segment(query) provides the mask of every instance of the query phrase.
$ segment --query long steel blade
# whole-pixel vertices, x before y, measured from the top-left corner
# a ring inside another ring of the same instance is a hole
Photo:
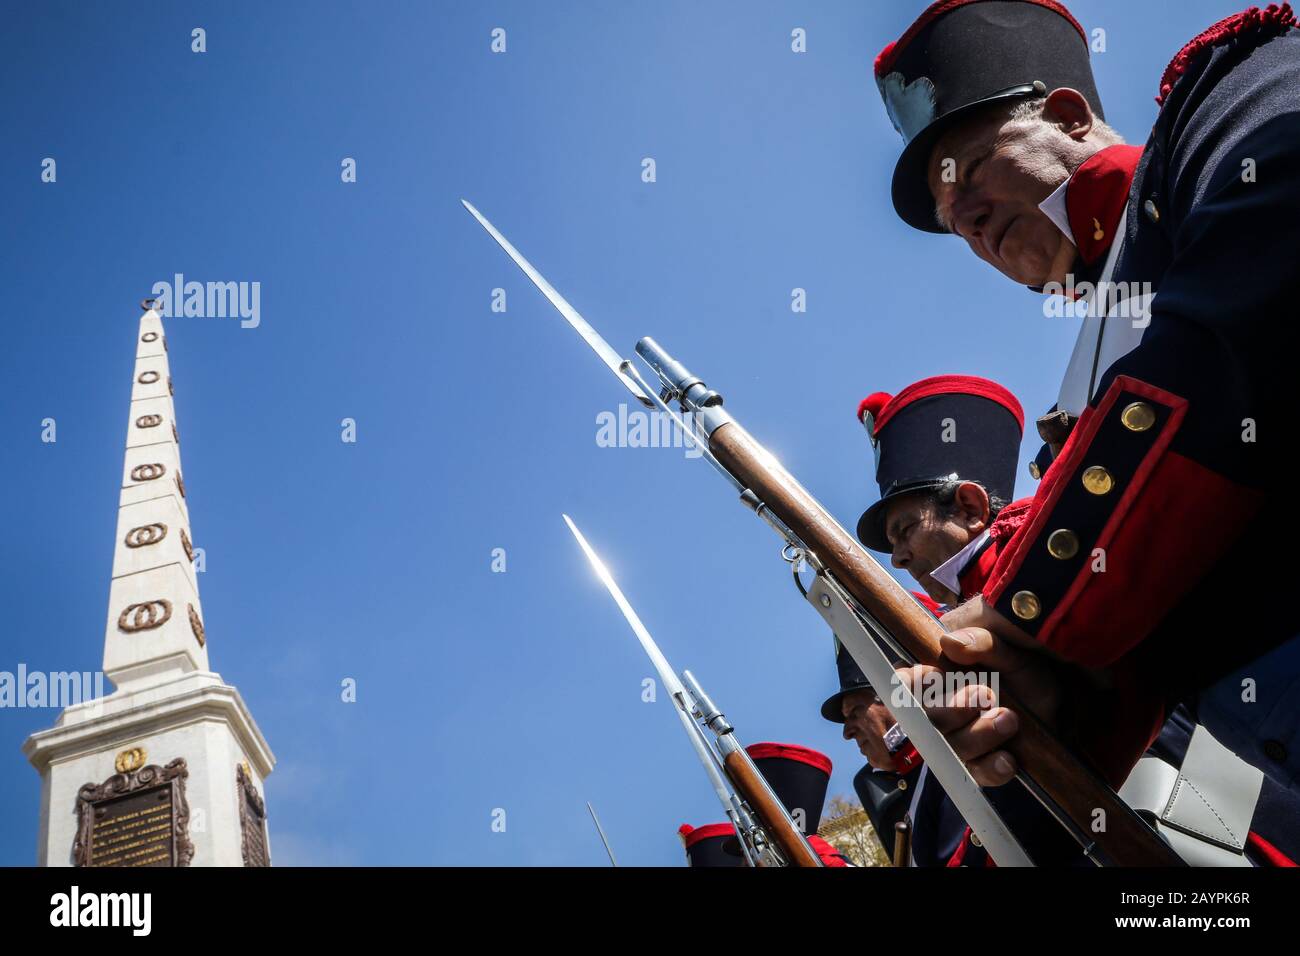
[[[673,702],[673,707],[725,811],[734,824],[738,824],[734,796],[718,768],[717,757],[708,747],[698,726],[686,711],[692,698],[669,664],[656,643],[626,598],[606,566],[567,514],[562,514],[564,520],[588,559],[595,572],[613,598],[650,659],[662,686],[668,693]]]
[[[628,601],[608,569],[569,516],[563,513],[563,518],[585,554],[598,577],[611,595],[651,661],[662,685],[672,698],[686,697],[686,690],[637,614]]]
[[[632,394],[646,407],[655,408],[653,400],[627,372],[629,362],[618,354],[581,315],[475,207],[465,199],[461,200],[465,207],[537,287]]]
[[[609,858],[612,866],[616,867],[618,866],[611,847],[595,811],[590,801],[587,801],[587,807]]]

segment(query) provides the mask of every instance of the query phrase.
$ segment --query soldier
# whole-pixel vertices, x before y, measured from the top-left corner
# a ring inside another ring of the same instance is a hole
[[[749,745],[746,750],[758,768],[794,819],[825,867],[844,867],[850,865],[839,851],[819,835],[822,814],[833,766],[829,757],[815,750],[798,745],[765,742]]]
[[[914,382],[895,395],[875,392],[860,403],[857,416],[867,430],[875,458],[880,498],[862,513],[856,533],[865,546],[890,555],[893,566],[907,571],[934,601],[950,607],[980,592],[997,554],[997,546],[1017,529],[1027,501],[1009,507],[1023,429],[1023,410],[1014,395],[997,383],[973,376],[943,375]]]
[[[831,760],[820,752],[799,745],[764,742],[750,745],[745,749],[791,816],[826,867],[845,867],[850,865],[841,853],[818,834],[832,768]],[[734,827],[728,822],[695,828],[684,823],[677,832],[686,850],[689,865],[693,867],[728,867],[745,865]]]
[[[857,534],[866,546],[891,554],[893,566],[904,569],[934,598],[950,606],[980,594],[1003,546],[1018,529],[1030,503],[1029,498],[1008,505],[1021,437],[1021,407],[1010,391],[984,378],[950,375],[921,380],[893,396],[878,392],[863,400],[857,410],[874,448],[880,497],[860,518]],[[1120,794],[1157,821],[1157,827],[1185,858],[1200,865],[1288,865],[1299,839],[1300,803],[1242,763],[1181,711],[1170,722]],[[903,748],[888,712],[850,656],[836,643],[841,690],[821,707],[824,718],[845,724],[844,736],[857,742],[870,764],[855,779],[855,787],[891,857],[894,823],[911,813],[915,864],[983,865],[985,859],[955,808],[931,779],[922,776],[914,747]],[[1040,857],[1046,845],[1060,863],[1077,856],[1061,839],[1049,835],[1052,825],[1031,802],[998,792],[993,801],[1024,836],[1027,819]],[[1195,799],[1175,799],[1180,789]],[[926,605],[938,613],[944,609],[931,601]]]
[[[997,270],[1033,288],[1069,292],[1086,315],[1053,412],[1038,427],[1054,455],[1019,530],[1002,549],[981,594],[949,614],[943,653],[959,663],[1002,669],[1007,687],[1036,694],[1036,707],[1116,785],[1126,777],[1176,700],[1185,702],[1219,741],[1284,787],[1295,787],[1300,757],[1300,645],[1293,622],[1265,602],[1236,599],[1253,591],[1259,568],[1285,567],[1282,539],[1263,502],[1285,500],[1287,475],[1278,412],[1293,405],[1288,364],[1297,347],[1293,310],[1300,273],[1277,265],[1300,241],[1300,186],[1291,174],[1300,162],[1300,31],[1288,4],[1251,9],[1213,24],[1178,52],[1154,88],[1161,111],[1144,148],[1126,147],[1105,121],[1089,65],[1087,35],[1065,8],[1053,0],[944,0],[932,6],[876,59],[875,73],[888,113],[907,143],[893,175],[893,203],[902,220],[923,231],[955,233]],[[1009,781],[1016,763],[1001,747],[1018,729],[1014,712],[974,705],[962,694],[931,714],[984,785]],[[1109,696],[1098,699],[1093,682],[1057,683],[1035,648],[1105,677]]]
[[[1023,429],[1023,410],[1014,395],[997,383],[975,376],[943,375],[915,382],[894,395],[877,391],[862,401],[857,410],[874,452],[880,498],[863,513],[857,525],[858,538],[868,547],[891,555],[893,566],[907,571],[927,593],[916,597],[936,614],[979,593],[1002,545],[1018,528],[1028,501],[1010,503]],[[985,866],[990,860],[948,798],[922,767],[914,748],[899,733],[886,708],[854,662],[837,642],[837,664],[842,688],[822,705],[823,718],[844,724],[844,737],[855,741],[870,763],[855,779],[855,787],[887,851],[893,857],[893,825],[906,814],[911,817],[913,863],[922,866]],[[1078,850],[1035,801],[1017,785],[990,796],[1001,813],[1014,822],[1028,852],[1041,864],[1062,863],[1079,858]]]
[[[853,786],[879,840],[890,859],[895,859],[895,844],[898,824],[907,822],[910,805],[922,768],[919,755],[894,722],[884,704],[847,651],[836,641],[836,663],[841,688],[822,704],[821,713],[826,720],[843,725],[843,738],[854,742],[868,762],[854,775]],[[961,828],[955,828],[942,842],[950,857],[962,835]]]

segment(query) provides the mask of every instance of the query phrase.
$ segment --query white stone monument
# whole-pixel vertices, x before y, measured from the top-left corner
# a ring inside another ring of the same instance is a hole
[[[185,865],[221,866],[270,865],[262,787],[275,759],[237,689],[210,670],[196,571],[162,319],[150,299],[139,322],[102,667],[115,689],[110,695],[65,707],[53,728],[32,734],[22,749],[43,778],[37,863],[50,866]]]

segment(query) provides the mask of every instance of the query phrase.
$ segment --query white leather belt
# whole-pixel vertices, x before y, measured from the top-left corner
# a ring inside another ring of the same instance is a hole
[[[1225,748],[1204,727],[1196,726],[1181,768],[1176,768],[1158,757],[1143,757],[1118,793],[1134,809],[1155,816],[1157,829],[1179,855],[1192,866],[1252,866],[1244,851],[1263,781],[1263,773]]]

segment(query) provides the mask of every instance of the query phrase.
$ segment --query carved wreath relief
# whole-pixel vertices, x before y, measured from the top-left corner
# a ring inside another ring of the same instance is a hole
[[[170,619],[172,608],[171,603],[165,599],[157,599],[148,602],[132,604],[122,611],[118,620],[118,628],[124,632],[131,633],[160,627]]]
[[[148,463],[135,466],[130,473],[131,480],[140,482],[154,480],[163,476],[166,472],[166,465],[159,463]]]
[[[192,631],[200,647],[205,646],[205,634],[203,624],[192,604],[187,604],[189,620]]]
[[[158,543],[164,539],[168,531],[167,524],[157,522],[148,525],[132,528],[125,537],[124,542],[128,548],[138,548]]]

